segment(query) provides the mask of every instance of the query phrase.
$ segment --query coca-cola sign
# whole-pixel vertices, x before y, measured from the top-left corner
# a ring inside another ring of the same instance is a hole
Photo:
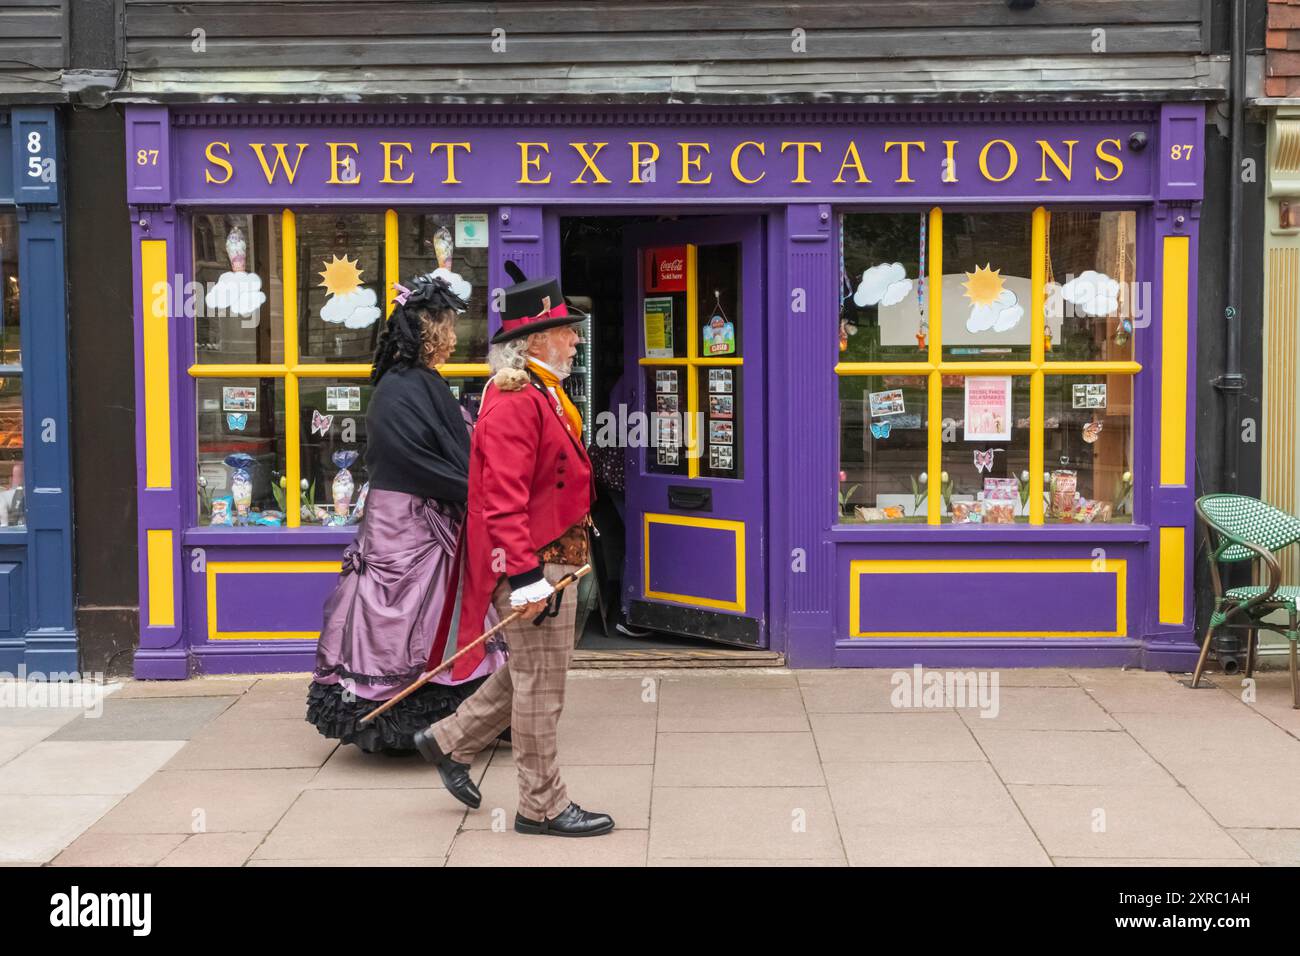
[[[647,292],[674,292],[686,290],[686,276],[687,246],[668,247],[647,249]]]

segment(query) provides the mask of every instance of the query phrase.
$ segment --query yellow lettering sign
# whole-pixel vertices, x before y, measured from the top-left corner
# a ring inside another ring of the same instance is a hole
[[[407,178],[399,180],[392,178],[392,172],[404,170],[405,156],[400,154],[394,155],[393,148],[397,147],[403,150],[408,154],[413,152],[413,147],[411,143],[400,143],[380,142],[383,149],[383,166],[384,172],[380,182],[386,184],[411,184],[414,180],[414,173],[410,174]]]
[[[916,181],[910,177],[909,167],[910,148],[917,146],[922,154],[925,150],[925,143],[920,141],[888,141],[884,144],[885,152],[889,153],[892,148],[897,146],[901,148],[900,176],[894,182],[899,183],[911,183]]]
[[[360,183],[361,179],[359,169],[355,162],[355,155],[359,149],[358,144],[354,142],[342,143],[329,142],[327,145],[330,151],[330,178],[326,180],[327,184],[336,184],[355,185]],[[339,152],[340,148],[349,148],[353,154],[340,159]],[[338,174],[340,170],[348,171],[354,174],[349,178],[340,178]]]
[[[650,142],[633,141],[628,143],[632,153],[632,177],[628,184],[640,184],[644,182],[642,178],[642,169],[644,165],[656,163],[660,156],[660,149],[657,144]],[[649,147],[649,155],[644,160],[640,157],[642,147]]]
[[[1114,167],[1114,174],[1109,176],[1103,175],[1100,167],[1095,169],[1095,179],[1099,181],[1113,182],[1121,177],[1124,168],[1123,163],[1117,154],[1110,153],[1102,149],[1104,145],[1113,143],[1116,149],[1120,149],[1120,139],[1102,139],[1095,148],[1095,152],[1098,159],[1108,163]]]
[[[517,142],[521,155],[521,168],[520,177],[517,181],[518,184],[548,184],[551,180],[551,173],[547,173],[544,179],[533,179],[530,175],[530,168],[540,172],[541,164],[541,157],[532,155],[532,150],[536,147],[549,154],[549,144],[542,142]]]
[[[1041,173],[1035,182],[1047,182],[1051,181],[1047,173],[1047,161],[1049,157],[1068,183],[1072,179],[1073,150],[1078,140],[1063,140],[1067,148],[1067,157],[1064,162],[1046,140],[1037,140],[1036,144],[1040,147],[1041,161]]]
[[[739,161],[741,151],[747,147],[755,147],[761,156],[765,156],[765,143],[753,141],[747,141],[739,144],[732,150],[730,163],[732,175],[737,181],[749,185],[755,184],[765,177],[766,172],[760,172],[756,177],[750,178],[745,176],[741,171]]]
[[[205,151],[205,155],[209,162],[224,169],[225,173],[224,178],[218,179],[213,176],[211,170],[205,170],[205,183],[220,185],[228,183],[233,178],[233,166],[228,160],[230,153],[230,144],[226,142],[214,142],[209,143]],[[224,150],[226,159],[216,155],[213,150],[218,146]]]
[[[691,148],[702,149],[706,155],[712,150],[708,143],[698,142],[682,142],[678,144],[682,155],[682,172],[678,184],[685,184],[705,185],[711,182],[712,174],[710,173],[700,180],[690,179],[690,170],[700,171],[702,156],[691,156]]]
[[[610,180],[604,176],[594,161],[604,147],[608,145],[607,141],[590,144],[595,147],[594,152],[589,154],[587,150],[588,143],[569,143],[571,147],[575,149],[584,163],[584,167],[571,182],[575,184],[588,182],[584,178],[588,171],[592,172],[595,178],[593,182],[597,184],[610,184]]]
[[[819,142],[783,142],[781,148],[782,154],[790,147],[796,147],[796,176],[791,180],[792,184],[809,183],[810,181],[805,174],[805,163],[806,149],[810,147],[820,153],[823,145]]]
[[[999,139],[990,141],[982,148],[979,158],[979,165],[981,173],[987,180],[994,182],[1002,182],[1011,177],[1018,165],[1018,155],[1013,145],[1005,140]],[[1001,177],[996,177],[991,174],[988,167],[988,155],[993,146],[1002,144],[1007,153],[1007,167],[1005,172]]]
[[[856,172],[857,176],[856,182],[860,184],[871,182],[864,169],[856,143],[850,139],[846,152],[834,183],[845,183],[844,174],[845,170],[851,166]]]
[[[289,185],[293,184],[301,158],[309,144],[303,143],[297,143],[298,153],[292,165],[288,162],[286,154],[286,143],[278,143],[272,144],[276,154],[274,164],[268,164],[264,152],[265,143],[249,143],[250,147],[255,153],[263,171],[268,184],[273,185],[276,176],[283,164]]]

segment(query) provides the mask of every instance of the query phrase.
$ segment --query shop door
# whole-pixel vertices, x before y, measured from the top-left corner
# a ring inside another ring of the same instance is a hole
[[[626,309],[625,354],[630,412],[640,412],[645,441],[638,441],[632,428],[626,460],[627,545],[623,601],[631,624],[750,647],[766,645],[764,567],[765,518],[763,344],[765,299],[761,217],[688,218],[676,222],[632,227],[624,232]]]

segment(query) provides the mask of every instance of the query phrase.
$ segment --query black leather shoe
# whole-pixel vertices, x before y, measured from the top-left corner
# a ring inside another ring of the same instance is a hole
[[[515,830],[520,833],[531,834],[545,834],[570,837],[584,837],[600,835],[611,831],[614,827],[614,821],[608,814],[583,810],[579,805],[571,802],[566,809],[553,819],[538,821],[529,820],[518,814],[515,821]]]
[[[416,747],[426,760],[434,765],[446,789],[458,800],[472,809],[479,809],[481,802],[481,794],[469,775],[470,765],[456,761],[441,751],[430,727],[415,733],[414,738]]]

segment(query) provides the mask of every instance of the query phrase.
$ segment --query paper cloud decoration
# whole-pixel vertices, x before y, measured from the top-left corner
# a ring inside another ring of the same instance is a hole
[[[224,309],[235,315],[250,316],[256,313],[266,301],[266,296],[261,290],[261,277],[255,273],[227,271],[223,273],[215,284],[209,288],[205,296],[205,302],[209,309],[215,311]]]
[[[341,324],[350,329],[357,329],[369,327],[379,319],[381,312],[377,305],[377,297],[373,290],[366,288],[359,288],[352,292],[336,295],[330,298],[321,310],[321,317],[323,321],[334,324]]]
[[[1005,288],[992,303],[985,305],[973,305],[967,320],[967,330],[972,333],[988,331],[1003,332],[1014,328],[1023,316],[1024,310],[1018,303],[1015,293]]]
[[[1061,295],[1064,300],[1071,303],[1079,313],[1090,316],[1107,316],[1119,311],[1119,283],[1106,275],[1092,270],[1088,270],[1066,283],[1061,290]]]
[[[912,281],[906,278],[906,269],[899,263],[881,263],[870,268],[865,271],[853,297],[856,305],[860,307],[891,306],[901,301],[912,289]]]
[[[445,268],[439,268],[430,273],[431,277],[440,278],[447,282],[452,293],[468,303],[472,292],[472,285],[460,275]]]

